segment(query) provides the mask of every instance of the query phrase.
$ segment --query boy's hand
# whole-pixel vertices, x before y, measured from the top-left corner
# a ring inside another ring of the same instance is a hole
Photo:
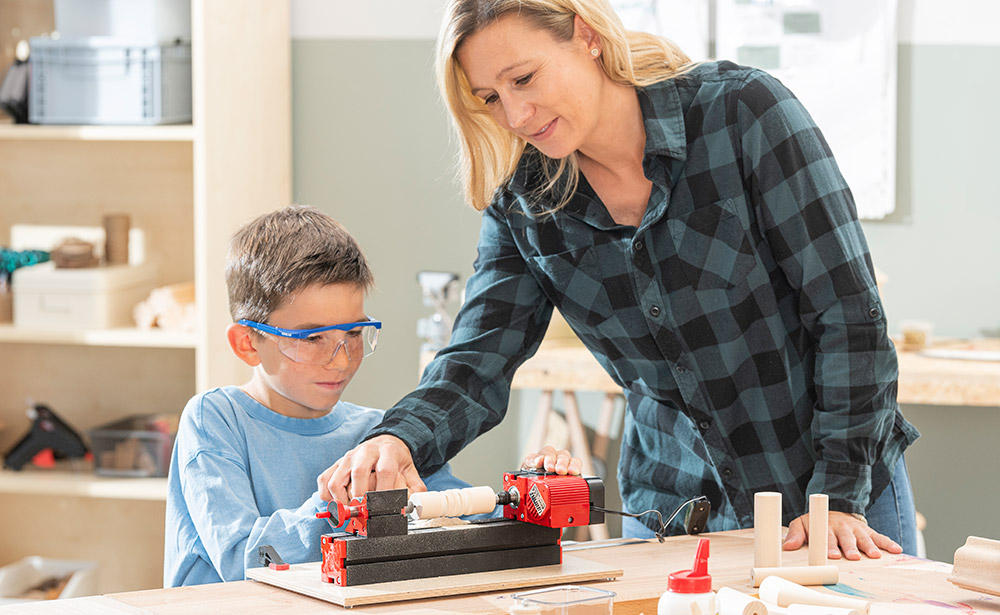
[[[867,522],[847,513],[830,510],[828,524],[828,558],[839,559],[842,551],[845,558],[849,560],[861,560],[861,551],[870,558],[881,558],[881,549],[896,554],[903,552],[901,546],[886,536],[880,534],[868,526]],[[792,521],[783,545],[783,550],[796,550],[808,541],[808,513]]]
[[[582,470],[582,459],[573,457],[569,451],[564,449],[557,451],[551,446],[547,446],[535,453],[528,453],[521,465],[521,469],[543,469],[547,472],[554,472],[561,475],[580,475]]]
[[[427,491],[413,463],[409,449],[403,441],[392,435],[381,435],[361,443],[346,454],[317,478],[317,483],[320,496],[325,501],[338,501],[347,504],[352,497],[362,497],[367,491],[400,488],[406,487],[411,493]]]

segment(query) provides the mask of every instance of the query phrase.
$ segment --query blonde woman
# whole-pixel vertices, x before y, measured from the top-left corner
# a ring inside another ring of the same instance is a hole
[[[420,387],[390,410],[370,438],[319,477],[326,497],[339,499],[400,481],[421,490],[415,468],[431,472],[503,418],[515,369],[538,348],[555,306],[625,393],[627,407],[618,476],[626,511],[669,510],[701,493],[711,501],[710,531],[752,526],[754,492],[783,492],[783,521],[790,526],[785,548],[798,548],[806,539],[806,494],[830,495],[830,556],[854,558],[915,549],[914,511],[902,452],[919,434],[902,417],[895,399],[897,363],[852,197],[820,132],[799,102],[776,80],[761,71],[723,62],[693,64],[672,42],[626,30],[605,0],[451,0],[436,49],[439,83],[461,143],[461,173],[469,203],[484,213],[478,255],[450,343],[426,369]],[[579,471],[566,455],[547,450],[537,460],[548,470]],[[626,518],[625,535],[651,536],[654,528]]]

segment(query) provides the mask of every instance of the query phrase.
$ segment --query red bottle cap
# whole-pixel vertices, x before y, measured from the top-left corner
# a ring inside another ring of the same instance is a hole
[[[668,590],[677,593],[684,593],[691,594],[712,592],[712,580],[707,570],[709,553],[709,538],[700,538],[696,552],[693,570],[678,571],[669,575],[668,582]]]

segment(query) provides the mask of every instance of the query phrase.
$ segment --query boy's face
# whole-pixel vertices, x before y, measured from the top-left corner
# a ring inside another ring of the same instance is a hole
[[[262,336],[252,335],[260,363],[254,367],[254,374],[247,391],[260,402],[282,415],[298,418],[312,418],[326,415],[339,400],[346,387],[361,364],[362,356],[349,356],[345,348],[341,348],[327,365],[309,365],[295,362],[280,351],[275,338],[269,335]],[[328,285],[314,285],[306,287],[284,300],[268,319],[267,324],[284,329],[308,329],[367,320],[364,308],[364,290],[356,285],[347,283]]]

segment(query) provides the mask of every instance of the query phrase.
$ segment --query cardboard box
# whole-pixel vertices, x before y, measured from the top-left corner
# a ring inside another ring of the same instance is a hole
[[[132,311],[135,305],[147,297],[157,283],[155,264],[109,266],[84,269],[58,269],[50,262],[20,269],[12,277],[14,325],[19,327],[64,329],[90,329],[134,326]]]

